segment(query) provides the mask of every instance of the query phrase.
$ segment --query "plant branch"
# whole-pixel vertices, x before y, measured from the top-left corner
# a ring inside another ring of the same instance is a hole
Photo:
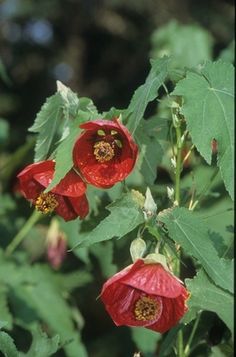
[[[41,217],[42,219],[42,214],[38,211],[36,210],[35,209],[29,218],[7,247],[5,253],[8,256],[12,254],[13,252],[17,247],[23,240],[30,230]]]

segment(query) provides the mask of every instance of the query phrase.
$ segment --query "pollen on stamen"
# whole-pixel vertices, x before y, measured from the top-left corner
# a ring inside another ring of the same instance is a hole
[[[55,195],[49,192],[50,193],[41,193],[37,198],[35,201],[35,207],[36,209],[44,214],[47,214],[53,212],[58,205],[58,203],[55,197]]]
[[[150,297],[146,296],[141,296],[136,302],[134,308],[134,315],[136,320],[143,321],[149,321],[157,319],[160,313],[161,308],[161,304],[160,304],[154,299]]]
[[[97,161],[101,163],[106,162],[111,160],[115,155],[114,149],[110,143],[104,141],[100,141],[94,144],[94,155]]]

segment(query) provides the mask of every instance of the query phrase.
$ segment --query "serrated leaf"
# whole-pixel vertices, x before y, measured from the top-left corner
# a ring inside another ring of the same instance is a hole
[[[83,233],[79,233],[79,239],[77,243],[73,249],[77,247],[86,247],[92,244],[104,241],[111,239],[115,237],[119,239],[136,228],[136,227],[144,222],[144,216],[142,212],[131,196],[131,194],[124,194],[122,197],[106,207],[110,212],[109,216],[108,216],[97,225],[91,232]]]
[[[181,245],[186,253],[194,257],[200,262],[207,273],[216,284],[225,289],[233,293],[233,261],[228,261],[219,257],[215,248],[208,236],[208,231],[210,227],[206,226],[201,217],[197,214],[184,208],[176,208],[163,211],[158,215],[159,220],[165,224],[168,230],[170,237],[176,242]]]
[[[216,138],[218,145],[218,165],[226,187],[232,198],[234,190],[234,174],[233,170],[234,156],[234,83],[234,67],[230,64],[220,61],[212,63],[206,63],[199,74],[190,72],[188,73],[186,78],[178,82],[176,87],[172,94],[183,96],[184,101],[182,109],[182,112],[186,119],[188,129],[191,135],[193,142],[208,164],[210,164],[212,154],[211,141]]]
[[[191,307],[198,307],[199,309],[211,311],[215,312],[225,323],[229,328],[233,334],[234,316],[233,312],[234,304],[234,300],[232,295],[226,291],[218,287],[212,283],[203,270],[200,270],[194,279],[186,279],[185,281],[187,288],[191,291],[191,295],[190,299],[187,304]]]
[[[7,288],[5,284],[1,281],[0,282],[0,316],[2,321],[6,322],[5,328],[8,329],[12,329],[13,320],[8,307],[7,296]]]
[[[63,106],[62,107],[64,115],[66,120],[73,119],[76,117],[78,110],[80,102],[80,101],[76,93],[75,93],[69,88],[59,81],[57,81],[57,90],[61,97]]]
[[[69,133],[67,137],[60,143],[56,150],[55,159],[56,164],[55,165],[55,170],[53,178],[51,182],[45,191],[49,191],[61,181],[64,176],[68,173],[73,166],[73,163],[72,152],[74,144],[81,130],[79,129],[78,125],[73,122],[72,121],[68,127]]]
[[[51,148],[54,137],[58,129],[60,122],[63,117],[63,112],[61,104],[62,104],[62,99],[60,93],[57,93],[52,96],[48,98],[41,108],[40,112],[37,115],[35,121],[33,125],[29,130],[30,131],[38,134],[35,149],[35,162],[41,161],[46,159],[48,155]]]
[[[32,330],[33,340],[29,350],[26,355],[26,357],[33,357],[37,356],[44,357],[51,357],[53,353],[54,353],[60,348],[59,343],[60,339],[58,335],[54,336],[55,337],[50,338],[43,332],[39,329]]]
[[[6,357],[19,357],[19,354],[14,343],[13,339],[5,332],[4,331],[0,331],[0,350],[3,354]]]
[[[149,102],[153,101],[158,95],[158,90],[163,83],[167,77],[168,71],[167,69],[169,60],[167,56],[156,60],[152,60],[151,63],[152,66],[148,76],[144,84],[139,87],[135,92],[128,107],[126,113],[125,111],[125,116],[130,114],[128,121],[127,127],[133,134],[138,126],[140,121],[143,117],[146,108]]]

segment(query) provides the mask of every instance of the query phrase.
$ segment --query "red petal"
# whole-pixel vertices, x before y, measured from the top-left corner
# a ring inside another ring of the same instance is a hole
[[[129,274],[131,274],[138,269],[139,269],[139,267],[143,265],[143,260],[139,259],[133,264],[128,266],[110,278],[104,283],[101,294],[103,294],[104,290],[116,282],[120,281]]]
[[[133,287],[134,288],[142,290],[148,294],[152,294],[165,297],[174,298],[180,295],[183,287],[181,283],[173,275],[169,273],[163,268],[161,264],[145,264],[143,261],[143,265],[138,268],[128,275],[122,279],[122,283]]]
[[[21,182],[20,180],[20,185],[19,189],[21,193],[25,198],[29,200],[33,200],[37,198],[43,190],[44,189],[40,184],[33,180],[29,180],[31,181],[25,181]]]
[[[85,218],[89,212],[89,206],[88,201],[86,195],[83,195],[79,197],[72,197],[68,198],[74,210],[81,219]]]
[[[54,164],[52,161],[42,161],[44,162],[40,162],[29,165],[17,175],[20,184],[19,187],[21,192],[24,196],[26,198],[32,200],[30,199],[34,199],[43,191],[43,187],[41,184],[34,180],[34,175],[42,171],[46,171],[52,168]]]
[[[180,319],[181,319],[188,309],[185,303],[188,296],[188,294],[187,290],[183,287],[182,286],[182,291],[180,295],[176,298],[171,299],[169,298],[162,298],[163,303],[163,307],[162,314],[159,320],[155,323],[146,327],[148,328],[155,331],[162,333],[166,332],[167,331],[176,325]]]
[[[29,165],[17,175],[18,178],[25,181],[33,178],[34,174],[36,174],[40,172],[48,171],[49,170],[53,170],[54,168],[55,163],[53,161],[49,160],[47,161],[43,161],[31,164],[32,165]]]
[[[130,326],[147,326],[153,324],[153,320],[151,321],[142,321],[136,319],[134,313],[135,304],[138,299],[144,294],[137,290],[124,285],[118,282],[113,284],[103,291],[101,298],[104,304],[106,309],[117,326],[123,325]],[[160,307],[160,311],[158,315],[155,319],[156,322],[159,318],[162,311],[162,302],[160,298],[152,296],[158,303]]]
[[[52,192],[55,193],[66,196],[71,197],[77,197],[83,195],[86,189],[86,185],[78,174],[75,173],[73,169],[66,174],[66,175],[59,183],[57,186],[52,189]],[[54,171],[44,171],[44,172],[34,175],[34,177],[39,183],[45,187],[47,187],[51,182],[53,177]]]
[[[63,218],[64,218],[65,221],[68,221],[76,219],[78,216],[68,198],[60,195],[56,195],[56,199],[58,203],[58,205],[55,210],[56,213]]]
[[[88,122],[81,125],[82,129],[88,129],[80,135],[75,144],[73,151],[73,158],[75,166],[79,168],[87,182],[97,187],[104,188],[112,187],[117,182],[124,180],[132,170],[135,164],[137,157],[138,149],[127,129],[123,126],[112,121],[99,120],[91,122]],[[94,150],[93,145],[96,139],[97,131],[100,127],[108,135],[110,135],[111,130],[116,130],[122,138],[123,146],[120,154],[108,162],[100,163],[95,159],[93,152]]]

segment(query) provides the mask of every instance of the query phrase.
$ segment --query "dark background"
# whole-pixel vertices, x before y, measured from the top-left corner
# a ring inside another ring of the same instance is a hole
[[[34,119],[45,99],[56,91],[57,78],[81,96],[91,97],[100,111],[107,110],[112,106],[119,108],[127,107],[134,90],[144,81],[149,69],[150,36],[154,30],[174,19],[183,24],[198,24],[210,32],[214,39],[214,57],[232,41],[234,22],[234,2],[229,0],[177,0],[51,0],[6,0],[0,2],[0,58],[6,70],[8,78],[7,82],[0,81],[0,117],[9,120],[11,127],[11,136],[8,145],[8,150],[12,151],[24,142],[28,127],[32,125]]]

